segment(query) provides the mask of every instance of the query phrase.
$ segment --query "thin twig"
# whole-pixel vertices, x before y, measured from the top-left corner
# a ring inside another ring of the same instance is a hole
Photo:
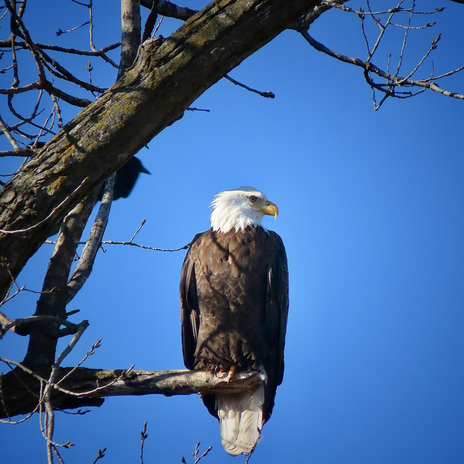
[[[208,112],[208,113],[212,110],[208,109],[201,109],[194,107],[189,107],[185,109],[188,111],[196,112],[194,111],[203,112]]]
[[[98,340],[98,341],[91,346],[90,351],[89,349],[83,359],[56,383],[58,385],[61,383],[83,364],[86,359],[95,353],[95,350],[99,348],[101,343],[101,339]]]
[[[436,47],[441,37],[441,33],[439,33],[435,40],[433,40],[431,44],[429,49],[419,62],[409,74],[405,77],[402,79],[406,81],[411,78],[423,63],[424,61]],[[401,85],[400,82],[399,85]]]
[[[107,448],[102,448],[104,449],[98,449],[98,453],[96,458],[95,459],[92,464],[96,464],[97,461],[101,459],[105,456],[105,451],[106,453]]]
[[[76,78],[74,74],[70,72],[56,60],[50,56],[38,47],[37,47],[39,51],[45,62],[51,65],[46,67],[54,76],[72,83],[88,91],[100,93],[104,93],[107,89],[96,86],[88,83]]]
[[[198,442],[195,447],[195,449],[192,455],[194,458],[194,463],[192,464],[198,464],[199,461],[203,458],[212,450],[212,446],[209,446],[200,456],[199,454],[199,450],[200,442]]]
[[[28,31],[23,22],[21,18],[16,12],[9,0],[3,0],[10,13],[12,17],[20,28],[23,35],[26,43],[30,49],[35,61],[38,68],[39,74],[39,83],[43,83],[45,80],[45,75],[42,64],[34,43],[31,38]]]
[[[247,90],[266,98],[275,98],[275,94],[272,92],[268,91],[262,92],[264,91],[259,91],[255,89],[249,87],[239,82],[227,75],[224,77],[235,85],[239,86]]]
[[[414,10],[415,2],[413,2],[413,6],[411,10],[410,14],[408,18],[407,27],[405,27],[402,45],[399,57],[397,68],[394,76],[398,76],[403,60],[409,31],[410,29],[411,21],[414,14]]]
[[[399,12],[409,12],[412,10],[409,8],[401,8],[395,7],[387,10],[372,12],[363,12],[362,14],[375,16],[389,14],[394,11]],[[330,1],[331,7],[337,8],[346,12],[352,13],[358,15],[360,14],[360,12],[352,9],[341,2]],[[446,8],[444,7],[440,7],[430,11],[415,11],[415,15],[429,15],[441,12]],[[330,3],[328,2],[322,2],[325,3]]]
[[[143,457],[144,443],[148,436],[147,432],[146,434],[147,426],[147,421],[145,421],[143,427],[143,428],[141,431],[141,437],[140,456],[140,460],[141,464],[145,464],[143,462]]]
[[[0,116],[0,128],[11,144],[15,150],[20,150],[20,148],[17,143],[16,141],[11,135],[9,130],[4,122]]]
[[[183,246],[178,248],[172,249],[159,248],[141,245],[132,242],[114,241],[110,240],[108,241],[102,241],[102,245],[127,245],[137,247],[144,249],[163,252],[175,252],[183,250],[188,248],[191,244],[191,242]]]
[[[49,293],[54,290],[37,291],[25,288],[25,286],[19,287],[11,271],[8,263],[5,257],[0,257],[0,265],[5,266],[10,277],[11,281],[11,286],[6,295],[4,299],[0,302],[0,306],[1,306],[11,299],[16,296],[19,292],[24,291],[37,294]],[[14,285],[17,288],[14,294],[10,296],[9,293]]]
[[[139,232],[146,222],[146,218],[145,220],[144,218],[139,227],[133,235],[129,241],[130,244]]]
[[[116,42],[100,49],[95,51],[81,50],[73,48],[59,46],[51,44],[37,43],[36,42],[36,46],[43,50],[50,50],[68,54],[72,54],[86,56],[93,56],[98,57],[107,52],[113,50],[117,48],[121,45],[120,42]],[[0,42],[0,48],[11,48],[11,39],[7,39]],[[19,48],[27,48],[27,43],[20,41],[15,41],[15,45]]]
[[[128,241],[120,241],[106,240],[101,242],[102,245],[124,245],[136,247],[148,250],[156,251],[161,252],[175,252],[183,250],[188,249],[192,242],[190,242],[183,246],[178,248],[170,249],[154,247],[142,245]],[[46,244],[54,245],[56,241],[47,240],[43,242]],[[85,245],[86,242],[79,242],[80,245]]]
[[[64,359],[72,350],[88,326],[89,324],[87,320],[85,320],[78,324],[76,332],[70,342],[58,357],[55,361],[53,365],[53,369],[56,369],[61,363]]]
[[[56,32],[56,36],[59,36],[68,33],[72,32],[80,28],[89,24],[89,21],[84,22],[84,23],[74,27],[74,28],[69,29],[64,31],[60,29]]]

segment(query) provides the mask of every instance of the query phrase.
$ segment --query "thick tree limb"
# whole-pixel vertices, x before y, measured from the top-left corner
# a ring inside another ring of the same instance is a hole
[[[99,185],[158,133],[182,117],[184,112],[195,99],[242,61],[280,33],[293,21],[317,2],[313,0],[221,0],[211,4],[190,19],[168,39],[149,40],[140,47],[136,62],[117,83],[80,113],[7,183],[0,193],[0,255],[9,266],[13,276],[17,276],[27,261],[45,240],[53,224],[61,221],[65,214],[93,188]],[[66,207],[57,210],[54,218],[44,219],[78,187],[87,176],[89,180]],[[0,269],[0,300],[5,294],[12,279],[3,265]],[[3,230],[24,232],[3,234]],[[33,231],[28,228],[40,223]]]
[[[204,393],[225,392],[234,393],[252,388],[263,381],[258,372],[237,373],[234,379],[229,379],[227,374],[219,377],[210,372],[202,371],[177,370],[161,371],[148,371],[132,370],[122,375],[124,371],[118,370],[102,370],[81,368],[59,385],[63,389],[81,393],[81,396],[92,397],[102,397],[130,395],[162,394],[167,396],[178,395],[186,395],[196,393]]]
[[[227,392],[232,393],[250,389],[262,382],[259,372],[248,372],[238,373],[230,380],[227,375],[219,377],[210,372],[202,371],[175,370],[165,371],[115,370],[107,370],[80,368],[76,369],[68,375],[72,368],[58,368],[54,376],[56,380],[52,387],[54,391],[51,398],[54,409],[81,408],[85,406],[100,406],[103,402],[102,398],[112,396],[135,395],[162,394],[166,396],[200,393]],[[0,418],[13,417],[19,414],[27,414],[35,409],[40,399],[40,381],[44,386],[48,380],[37,375],[33,376],[19,367],[0,377]]]

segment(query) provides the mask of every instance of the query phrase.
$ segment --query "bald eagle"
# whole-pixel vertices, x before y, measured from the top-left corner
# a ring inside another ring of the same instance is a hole
[[[231,394],[205,394],[203,400],[210,413],[219,419],[222,444],[229,455],[250,454],[256,445],[262,428],[271,415],[277,386],[283,381],[285,336],[288,310],[288,275],[286,254],[282,240],[276,233],[265,229],[260,223],[264,215],[278,216],[278,208],[263,193],[249,186],[218,193],[212,201],[211,228],[205,232],[195,235],[182,266],[180,287],[182,338],[184,364],[189,369],[201,369],[231,375],[240,370],[258,370],[264,382],[254,390]]]

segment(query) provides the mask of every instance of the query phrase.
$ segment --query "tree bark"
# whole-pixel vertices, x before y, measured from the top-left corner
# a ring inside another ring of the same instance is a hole
[[[28,260],[39,248],[50,232],[79,201],[120,167],[163,129],[182,117],[184,112],[195,99],[242,61],[279,34],[294,20],[318,2],[313,0],[221,0],[212,3],[191,18],[168,39],[149,40],[142,44],[135,63],[108,91],[82,111],[68,124],[4,186],[0,194],[0,300],[6,295],[12,279],[16,277]]]
[[[119,79],[124,71],[132,65],[135,59],[139,45],[140,45],[141,29],[140,4],[139,0],[121,0],[121,27],[122,31],[121,46],[121,56],[118,75]]]

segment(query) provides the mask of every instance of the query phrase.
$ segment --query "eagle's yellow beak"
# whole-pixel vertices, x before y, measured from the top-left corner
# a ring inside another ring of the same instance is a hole
[[[265,215],[269,215],[274,216],[275,220],[276,219],[279,213],[278,207],[273,203],[269,201],[267,201],[265,205],[260,208],[261,212]]]

